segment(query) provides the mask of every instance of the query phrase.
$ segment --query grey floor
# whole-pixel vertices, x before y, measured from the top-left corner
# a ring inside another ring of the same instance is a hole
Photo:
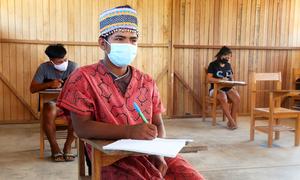
[[[267,135],[257,132],[255,142],[249,142],[249,117],[240,117],[239,130],[231,131],[224,128],[225,123],[219,121],[217,126],[212,127],[209,120],[203,123],[201,119],[181,119],[165,120],[168,137],[193,138],[196,142],[208,146],[208,150],[196,153],[182,154],[191,164],[205,176],[207,180],[291,180],[300,180],[300,147],[294,147],[294,137],[292,132],[282,132],[280,140],[274,142],[274,148],[266,148]],[[43,160],[39,159],[39,124],[29,124],[25,125],[0,125],[0,180],[9,180],[20,179],[29,180],[33,179],[42,180],[53,180],[68,179],[73,180],[77,179],[77,161],[72,162],[56,163],[51,162],[49,158]],[[50,156],[49,146],[47,144],[46,157]]]

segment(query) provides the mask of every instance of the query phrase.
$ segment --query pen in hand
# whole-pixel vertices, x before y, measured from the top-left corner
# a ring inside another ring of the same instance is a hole
[[[141,110],[137,104],[137,103],[134,102],[134,107],[136,111],[137,111],[139,115],[143,120],[145,123],[148,123],[148,121],[145,117]]]

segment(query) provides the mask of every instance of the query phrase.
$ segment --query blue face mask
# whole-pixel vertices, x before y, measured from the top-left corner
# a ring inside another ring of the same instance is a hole
[[[119,67],[123,67],[129,65],[133,61],[137,54],[137,46],[135,45],[130,44],[126,43],[110,43],[105,40],[110,46],[110,52],[108,55],[108,56],[110,60],[115,66]]]

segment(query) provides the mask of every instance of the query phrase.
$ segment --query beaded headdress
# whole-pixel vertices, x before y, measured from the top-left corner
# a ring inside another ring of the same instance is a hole
[[[100,30],[99,35],[103,37],[110,36],[108,35],[112,34],[117,31],[124,31],[137,32],[138,34],[138,27],[137,14],[135,10],[130,8],[125,7],[123,8],[115,8],[107,10],[100,14]]]

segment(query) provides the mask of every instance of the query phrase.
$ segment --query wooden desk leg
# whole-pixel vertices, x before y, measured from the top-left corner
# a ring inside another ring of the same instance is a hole
[[[44,136],[43,121],[43,96],[41,95],[39,99],[40,115],[40,158],[43,159],[44,157]]]
[[[280,136],[280,131],[276,131],[275,134],[275,140],[279,140]],[[279,119],[275,119],[276,126],[278,126],[280,123]]]
[[[296,118],[295,129],[295,146],[299,146],[300,140],[300,116],[299,114],[297,120]]]
[[[44,159],[44,134],[42,122],[40,124],[41,128],[40,129],[40,159]]]
[[[92,148],[92,180],[101,180],[101,176],[102,164],[102,155],[100,151],[94,148]]]
[[[273,120],[274,122],[273,114],[270,114],[269,120],[268,131],[268,147],[271,148],[273,143]]]
[[[81,176],[85,176],[85,163],[84,154],[85,150],[84,148],[84,144],[82,140],[79,139],[81,138],[78,138],[76,139],[78,143],[76,144],[78,144],[77,149],[78,147],[78,167],[79,175],[78,179],[82,178],[81,177]]]
[[[217,105],[215,101],[212,106],[212,113],[211,111],[212,119],[212,126],[216,126],[216,107]]]

